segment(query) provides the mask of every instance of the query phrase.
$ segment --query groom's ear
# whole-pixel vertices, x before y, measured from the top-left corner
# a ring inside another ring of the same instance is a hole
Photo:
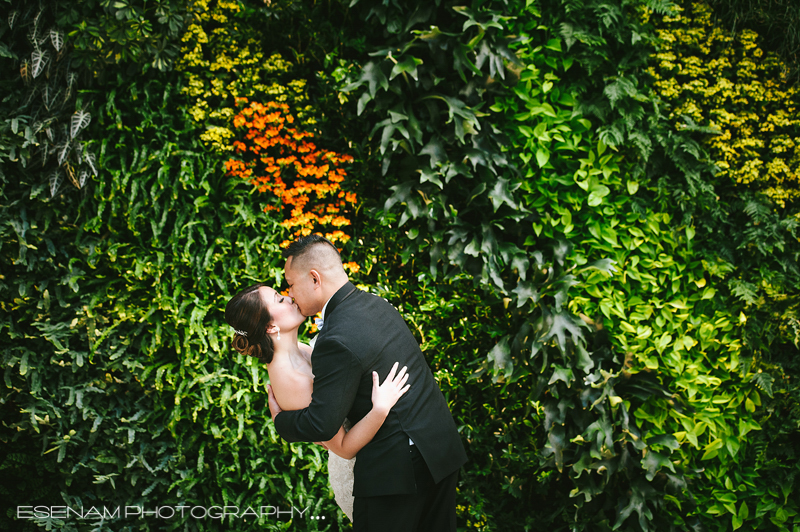
[[[321,285],[321,277],[320,273],[316,270],[315,269],[311,269],[309,273],[312,277],[312,282],[315,286],[316,287]]]

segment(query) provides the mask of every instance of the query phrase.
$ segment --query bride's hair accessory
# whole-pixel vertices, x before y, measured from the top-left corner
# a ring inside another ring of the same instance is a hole
[[[259,289],[269,285],[265,283],[259,283],[248,287],[238,293],[227,303],[225,311],[225,320],[235,333],[232,343],[232,348],[241,355],[252,356],[267,364],[271,363],[274,353],[274,347],[272,339],[266,332],[272,319],[267,307],[263,302]]]

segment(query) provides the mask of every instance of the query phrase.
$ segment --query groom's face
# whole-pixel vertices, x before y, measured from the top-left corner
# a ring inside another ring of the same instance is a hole
[[[319,286],[314,277],[309,271],[304,271],[300,268],[292,268],[292,257],[289,257],[285,265],[284,271],[284,275],[289,287],[288,295],[293,298],[296,305],[304,316],[312,316],[318,313],[322,309],[318,302],[320,291]]]

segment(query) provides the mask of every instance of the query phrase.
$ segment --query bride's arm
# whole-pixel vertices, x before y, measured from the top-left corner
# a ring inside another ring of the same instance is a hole
[[[379,378],[376,372],[373,372],[372,409],[357,423],[347,433],[342,427],[334,437],[323,445],[336,454],[347,459],[353,458],[375,435],[382,425],[390,410],[403,394],[409,389],[410,385],[405,384],[408,378],[405,366],[395,375],[399,363],[395,363],[383,384],[379,385]]]

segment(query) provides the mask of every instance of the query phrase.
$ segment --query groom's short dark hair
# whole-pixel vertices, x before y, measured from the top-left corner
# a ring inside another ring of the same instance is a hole
[[[314,246],[318,244],[325,244],[331,247],[339,256],[339,253],[333,243],[321,235],[317,234],[312,234],[298,239],[291,243],[282,253],[283,258],[287,259],[293,256],[295,261],[307,252]]]

